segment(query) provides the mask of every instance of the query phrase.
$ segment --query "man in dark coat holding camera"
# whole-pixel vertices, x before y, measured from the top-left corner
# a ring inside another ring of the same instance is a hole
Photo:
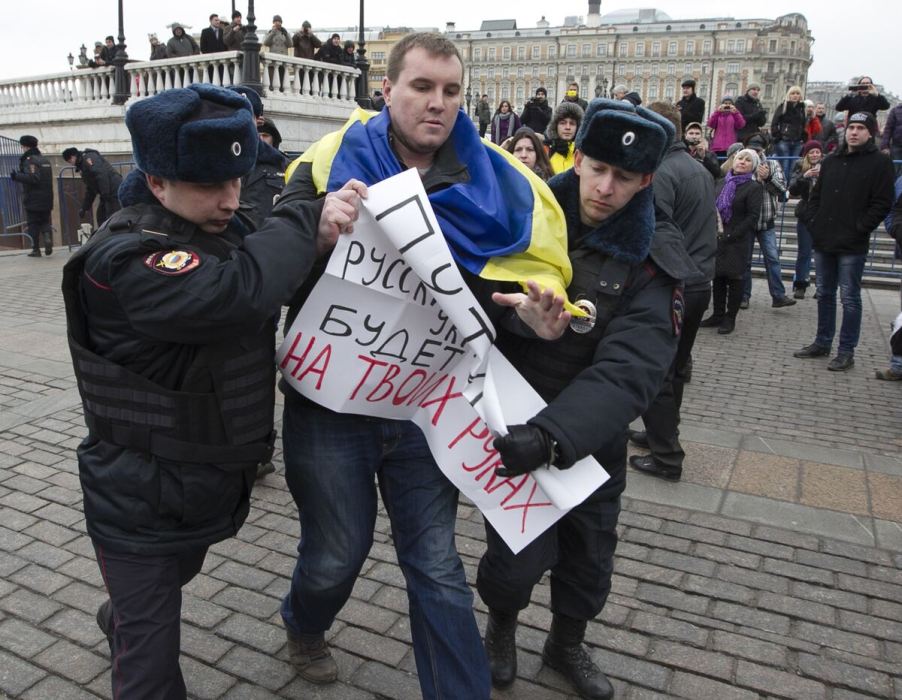
[[[38,148],[38,139],[30,135],[23,135],[19,141],[23,150],[18,169],[10,173],[11,179],[19,183],[24,188],[23,207],[26,212],[26,230],[32,241],[32,251],[28,257],[41,257],[40,244],[43,236],[45,247],[44,251],[47,256],[52,255],[52,235],[51,214],[53,207],[52,167],[48,159],[43,156]]]
[[[587,315],[573,320],[559,341],[500,334],[498,346],[549,405],[525,424],[509,426],[509,433],[493,442],[504,466],[495,473],[506,478],[553,466],[563,470],[591,454],[607,469],[611,479],[515,556],[491,525],[486,527],[488,548],[478,567],[477,589],[490,610],[485,641],[495,687],[513,684],[517,670],[515,635],[518,612],[528,606],[533,587],[550,568],[552,623],[543,651],[543,661],[566,677],[584,699],[605,700],[613,696],[613,687],[582,644],[587,624],[602,611],[610,589],[621,496],[626,480],[627,426],[647,408],[659,389],[674,356],[682,324],[683,300],[680,279],[699,274],[686,252],[678,228],[663,215],[657,217],[650,183],[676,133],[670,122],[651,111],[619,101],[597,99],[591,102],[576,137],[575,166],[548,182],[565,213],[573,275],[567,294]]]
[[[62,154],[63,160],[75,167],[76,171],[80,173],[86,189],[78,217],[83,218],[92,212],[94,200],[99,196],[100,200],[97,211],[97,220],[98,224],[102,223],[111,215],[120,209],[118,197],[118,189],[122,182],[122,177],[96,149],[86,149],[82,152],[76,148],[71,147],[64,150]]]
[[[86,525],[110,599],[98,609],[97,622],[109,641],[112,657],[112,683],[115,697],[185,699],[187,690],[179,667],[181,588],[201,570],[209,545],[233,536],[247,517],[256,465],[272,456],[275,377],[274,329],[280,308],[304,280],[318,252],[326,251],[349,220],[330,217],[339,198],[357,196],[347,190],[336,193],[323,204],[323,216],[336,227],[323,226],[299,207],[280,207],[255,234],[237,216],[241,177],[254,165],[259,139],[249,103],[234,92],[202,84],[167,91],[133,104],[126,115],[137,166],[122,185],[123,205],[65,265],[63,283],[70,347],[89,434],[77,449]]]
[[[543,86],[536,89],[534,98],[529,100],[525,106],[520,117],[522,125],[530,128],[541,136],[544,132],[552,116],[552,109],[547,101],[547,91]]]

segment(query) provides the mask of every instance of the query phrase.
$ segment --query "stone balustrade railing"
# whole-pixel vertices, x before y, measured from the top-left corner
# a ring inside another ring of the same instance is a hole
[[[264,52],[261,56],[261,81],[264,86],[264,96],[346,105],[356,98],[355,80],[359,72],[353,68]],[[86,104],[111,104],[115,90],[114,67],[95,68],[26,78],[0,80],[0,108],[56,106],[75,103]],[[228,86],[240,83],[242,53],[235,51],[143,62],[130,62],[125,67],[129,80],[131,100],[156,94],[166,89],[186,86],[193,83],[210,83],[220,86]]]
[[[115,89],[114,70],[111,66],[97,69],[82,70],[25,78],[0,80],[0,108],[15,107],[34,107],[72,103],[110,103]]]

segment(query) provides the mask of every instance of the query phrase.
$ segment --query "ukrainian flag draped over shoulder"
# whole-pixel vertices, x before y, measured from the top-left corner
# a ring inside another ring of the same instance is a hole
[[[567,249],[566,223],[562,211],[545,183],[509,153],[481,139],[466,114],[460,110],[450,136],[458,159],[468,169],[469,179],[428,194],[429,199],[453,256],[463,268],[486,279],[517,282],[523,285],[529,279],[564,296],[572,275]],[[353,177],[370,185],[402,172],[402,167],[389,144],[390,110],[374,113],[357,109],[342,129],[327,135],[317,142],[288,168],[287,180],[298,163],[311,162],[313,183],[319,193],[335,191]],[[567,309],[578,315],[584,315],[568,302]]]

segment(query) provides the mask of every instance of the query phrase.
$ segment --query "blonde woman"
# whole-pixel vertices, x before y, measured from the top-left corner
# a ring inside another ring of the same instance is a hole
[[[806,117],[802,91],[799,86],[791,86],[788,90],[783,102],[778,106],[774,114],[771,125],[771,133],[774,140],[774,154],[779,160],[783,169],[786,181],[789,181],[793,166],[806,139]]]

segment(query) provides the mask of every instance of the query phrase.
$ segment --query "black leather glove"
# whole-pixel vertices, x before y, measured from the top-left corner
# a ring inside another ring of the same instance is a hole
[[[541,428],[533,425],[514,425],[509,427],[509,433],[494,440],[493,447],[498,451],[504,466],[496,468],[495,475],[502,477],[514,477],[533,471],[539,467],[546,466],[554,462],[556,455],[556,443],[550,434]]]

